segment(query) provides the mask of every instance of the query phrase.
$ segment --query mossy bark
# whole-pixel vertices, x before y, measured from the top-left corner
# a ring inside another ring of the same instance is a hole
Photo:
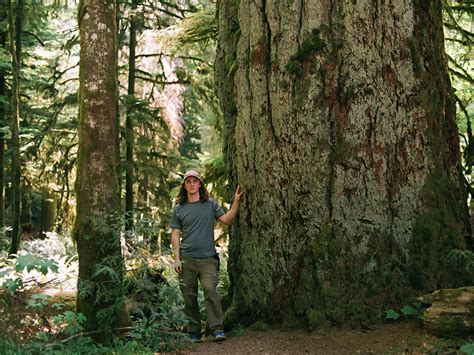
[[[379,317],[385,307],[396,304],[417,289],[427,290],[456,284],[447,266],[446,255],[450,250],[468,248],[471,243],[465,191],[462,181],[453,97],[445,62],[440,1],[422,2],[403,0],[387,2],[312,0],[293,2],[240,1],[220,1],[218,8],[219,42],[216,64],[216,75],[221,103],[226,120],[226,157],[232,180],[240,183],[246,193],[240,208],[240,216],[230,242],[230,307],[227,313],[229,322],[251,322],[258,319],[317,327],[327,323],[363,324]]]
[[[21,200],[20,221],[20,225],[32,223],[32,194],[31,185],[27,183],[25,184],[24,184],[21,190],[22,194],[21,195]]]
[[[4,134],[2,131],[0,134],[0,242],[2,241],[4,234],[3,228],[5,227],[5,164],[5,141]],[[6,71],[4,68],[0,68],[0,96],[4,98],[0,103],[0,124],[5,127],[7,120],[6,113],[5,100],[7,92],[6,89]],[[7,51],[7,34],[6,30],[0,30],[0,44],[3,50]],[[7,13],[6,4],[1,3],[0,6],[0,18],[3,23],[7,18]]]
[[[230,1],[218,0],[217,5],[217,19],[220,30],[216,53],[215,68],[215,80],[217,87],[217,92],[223,112],[224,119],[223,132],[225,138],[224,141],[223,153],[228,168],[230,185],[235,187],[237,182],[235,135],[237,111],[235,99],[234,80],[234,75],[237,64],[237,42],[239,38],[240,31],[238,19],[238,7],[236,1]],[[228,297],[224,297],[222,302],[224,307],[227,308],[232,300],[233,288],[235,283],[234,276],[239,274],[239,268],[241,264],[239,261],[239,244],[235,243],[233,248],[229,250],[230,256],[228,260],[229,266],[230,289]],[[235,239],[239,239],[239,233],[238,224],[239,216],[229,228],[229,233],[233,235]]]
[[[10,48],[12,59],[12,84],[11,113],[12,117],[11,124],[12,133],[11,144],[11,173],[12,213],[12,222],[11,243],[9,253],[11,255],[18,253],[20,242],[20,220],[21,192],[20,183],[21,179],[19,125],[20,115],[20,83],[19,79],[21,63],[22,43],[23,20],[24,0],[19,0],[14,9],[12,2],[8,1],[9,34],[10,38]]]
[[[79,258],[79,270],[77,304],[77,310],[88,317],[84,328],[88,331],[102,331],[94,334],[97,340],[107,339],[107,333],[123,323],[125,311],[123,299],[123,264],[120,245],[119,224],[119,200],[116,168],[117,164],[116,99],[117,91],[116,68],[117,64],[116,49],[116,15],[115,0],[98,1],[84,0],[79,2],[80,56],[80,75],[79,141],[76,188],[77,200],[77,214],[74,229],[74,237],[77,243]]]
[[[51,191],[46,187],[42,189],[41,212],[41,224],[40,229],[41,233],[49,232],[52,231],[56,221],[57,215],[57,196]]]
[[[137,39],[138,15],[136,9],[138,4],[138,0],[132,0],[132,10],[133,14],[130,20],[130,32],[129,55],[128,89],[129,104],[127,108],[126,123],[126,164],[125,195],[125,228],[127,232],[132,232],[134,221],[134,201],[133,197],[134,193],[133,189],[134,175],[134,159],[133,155],[134,145],[134,132],[133,107],[135,106],[133,102],[135,94],[135,68]]]

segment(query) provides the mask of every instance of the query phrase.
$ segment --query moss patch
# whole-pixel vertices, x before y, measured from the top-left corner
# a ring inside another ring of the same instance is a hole
[[[427,289],[435,289],[440,287],[455,286],[457,282],[449,268],[448,253],[453,249],[465,249],[462,233],[461,223],[459,222],[460,212],[460,205],[456,195],[452,193],[452,184],[439,167],[427,178],[422,193],[422,199],[425,210],[420,214],[415,223],[413,230],[410,248],[410,258],[408,270],[408,275],[411,285],[416,289],[422,290]]]
[[[314,280],[310,280],[306,276],[299,281],[301,285],[297,293],[299,302],[295,304],[295,312],[305,310],[306,321],[309,328],[313,329],[331,324],[365,328],[380,320],[387,305],[399,306],[409,293],[409,287],[403,272],[403,254],[392,234],[385,232],[367,230],[367,245],[364,251],[353,251],[354,241],[345,239],[340,232],[334,231],[330,224],[326,223],[322,227],[319,236],[311,245],[312,255],[315,259],[313,273],[318,277]],[[312,291],[308,288],[312,283]]]
[[[311,32],[308,38],[304,40],[297,52],[291,56],[286,68],[289,73],[296,76],[299,76],[303,74],[303,70],[302,66],[303,62],[309,59],[312,54],[322,51],[326,46],[325,41],[321,39],[320,34],[320,30],[316,28],[311,31]]]

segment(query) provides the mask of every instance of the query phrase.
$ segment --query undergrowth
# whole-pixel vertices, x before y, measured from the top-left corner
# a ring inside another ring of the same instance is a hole
[[[77,260],[76,251],[68,236],[51,234],[44,240],[24,243],[22,250],[16,258],[8,258],[6,250],[0,251],[0,353],[4,354],[111,353],[149,353],[173,351],[190,345],[183,330],[187,322],[183,310],[183,303],[178,280],[168,257],[152,255],[144,249],[136,248],[127,250],[124,284],[127,311],[130,318],[129,326],[115,330],[115,335],[105,342],[100,344],[93,341],[90,334],[84,331],[85,316],[75,311],[75,286],[77,282]],[[204,304],[202,291],[200,290],[200,305]],[[222,284],[226,286],[229,280],[223,280]],[[205,318],[204,307],[201,312]]]

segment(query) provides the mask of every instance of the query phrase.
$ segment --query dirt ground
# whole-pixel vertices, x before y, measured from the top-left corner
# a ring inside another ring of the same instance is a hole
[[[470,339],[454,339],[448,340],[435,337],[426,333],[419,323],[412,321],[377,325],[373,330],[361,331],[332,328],[328,330],[311,332],[303,330],[293,330],[271,329],[255,331],[242,328],[226,334],[228,339],[221,343],[215,343],[212,337],[205,337],[201,343],[189,345],[186,349],[175,352],[175,354],[274,354],[426,354],[463,354],[458,349],[464,344],[474,342],[474,333]],[[0,323],[11,324],[16,330],[16,341],[21,342],[33,338],[43,322],[33,320],[39,316],[32,313],[18,297],[15,302],[16,306],[14,312],[8,312],[0,307]],[[66,304],[68,308],[73,308],[74,299],[73,294],[63,292],[59,294],[50,294],[58,302]],[[44,315],[51,316],[58,312],[51,309],[51,314]],[[25,322],[31,326],[21,326]],[[28,317],[33,319],[28,321]]]
[[[228,334],[227,340],[221,343],[215,343],[211,337],[205,338],[201,343],[192,345],[182,353],[189,354],[332,354],[417,354],[421,353],[446,354],[460,354],[459,346],[465,344],[468,340],[445,340],[429,335],[415,323],[380,324],[376,329],[369,331],[339,330],[320,331],[318,332],[271,330],[261,331],[247,331],[237,335]]]

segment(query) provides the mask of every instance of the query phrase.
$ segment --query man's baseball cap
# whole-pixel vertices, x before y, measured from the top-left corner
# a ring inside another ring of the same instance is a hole
[[[183,182],[189,177],[194,177],[198,179],[202,182],[202,180],[199,173],[196,171],[194,170],[190,170],[186,172],[183,177]]]

